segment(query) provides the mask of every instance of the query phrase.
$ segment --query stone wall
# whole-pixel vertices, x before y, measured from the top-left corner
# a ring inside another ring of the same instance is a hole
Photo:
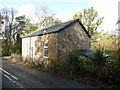
[[[66,28],[66,29],[59,32],[57,37],[58,41],[58,56],[59,54],[58,58],[61,59],[63,59],[65,55],[66,56],[69,52],[70,51],[73,49],[82,49],[80,50],[85,49],[89,49],[89,38],[83,29],[78,22],[74,24]]]
[[[22,56],[19,54],[13,53],[15,54],[11,54],[11,60],[15,61],[19,61],[17,62],[22,61]]]
[[[51,33],[53,34],[48,34],[40,36],[31,37],[25,38],[22,39],[22,57],[24,61],[34,62],[36,64],[40,64],[49,63],[50,60],[57,60],[57,48],[56,41],[57,43],[56,39],[57,40],[56,36],[57,34],[55,33]],[[44,45],[47,44],[48,46],[48,58],[43,57],[44,55]],[[36,55],[35,53],[36,51]]]
[[[56,35],[58,34],[55,33],[51,33],[53,34],[48,34],[41,36],[38,37],[35,43],[36,43],[37,51],[37,55],[35,59],[35,62],[38,63],[49,63],[50,60],[57,60],[57,48],[56,41],[57,43],[56,39],[57,41]],[[43,53],[44,55],[44,45],[47,44],[48,48],[48,58],[44,58],[43,55],[44,57]]]

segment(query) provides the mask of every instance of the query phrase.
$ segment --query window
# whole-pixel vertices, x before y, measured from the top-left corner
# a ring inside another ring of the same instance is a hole
[[[48,58],[48,46],[46,44],[44,47],[44,58]]]
[[[37,55],[37,48],[35,43],[34,51],[34,55]]]

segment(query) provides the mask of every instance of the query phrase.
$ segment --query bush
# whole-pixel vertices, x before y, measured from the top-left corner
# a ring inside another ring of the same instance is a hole
[[[15,43],[12,47],[12,53],[15,53],[20,54],[22,52],[21,49],[21,45],[19,43]]]
[[[102,67],[102,69],[105,65],[106,59],[104,56],[103,51],[99,50],[96,50],[95,54],[94,52],[93,54],[91,59],[92,59],[93,66],[96,67],[100,67],[98,68]]]
[[[74,74],[79,71],[79,52],[76,50],[72,50],[63,60],[55,61],[56,60],[51,61],[47,67],[48,68],[54,72],[59,73],[57,74],[61,74],[65,76],[67,76],[65,75],[72,77],[73,75]]]
[[[101,70],[98,76],[99,76],[100,80],[107,83],[111,85],[116,85],[120,86],[120,65],[110,65],[112,66],[105,67]]]
[[[8,44],[9,45],[3,45],[2,48],[2,55],[5,56],[10,56],[12,52],[12,45]]]
[[[107,60],[107,66],[115,65],[118,64],[117,60],[116,60],[109,58]]]
[[[92,67],[92,64],[91,59],[88,58],[81,55],[80,55],[78,50],[72,50],[63,60],[59,60],[59,61],[54,60],[50,63],[49,64],[47,67],[49,70],[55,72],[64,76],[74,77],[85,76],[93,76],[94,78],[95,74],[94,72],[96,69]]]
[[[79,71],[79,62],[80,64],[79,57],[80,55],[78,51],[77,50],[73,50],[66,56],[65,61],[66,65],[67,64],[68,69],[71,73],[72,70],[74,73],[78,71]]]

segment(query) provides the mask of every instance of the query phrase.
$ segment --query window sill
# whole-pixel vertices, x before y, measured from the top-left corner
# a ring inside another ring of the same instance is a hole
[[[43,56],[44,58],[48,58],[49,57]]]

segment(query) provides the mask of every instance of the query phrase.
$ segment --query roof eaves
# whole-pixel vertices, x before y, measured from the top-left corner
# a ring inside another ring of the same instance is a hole
[[[90,34],[88,32],[81,22],[79,20],[79,23],[84,30],[88,36],[90,38],[91,38]]]

